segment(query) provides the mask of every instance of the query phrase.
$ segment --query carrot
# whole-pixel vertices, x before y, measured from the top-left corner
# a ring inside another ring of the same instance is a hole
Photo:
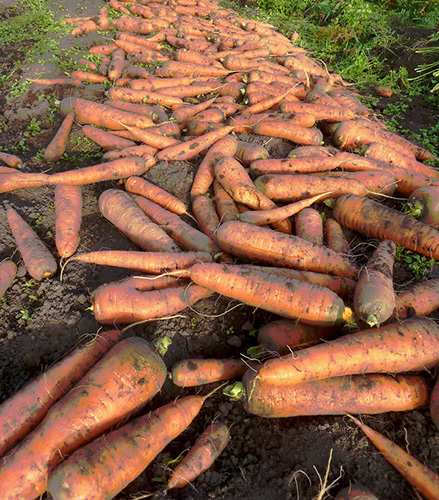
[[[185,250],[201,251],[214,254],[218,253],[219,248],[215,242],[205,234],[186,223],[177,215],[142,197],[134,195],[133,198],[135,202],[148,217],[157,224],[180,246]]]
[[[384,458],[392,464],[408,482],[428,500],[434,500],[439,498],[439,476],[437,475],[416,459],[392,441],[364,424],[354,417],[349,415],[355,423],[366,435],[378,450],[383,454]]]
[[[93,300],[92,309],[97,322],[110,325],[117,323],[123,324],[159,318],[177,313],[193,305],[200,300],[210,296],[212,292],[204,287],[192,285],[174,287],[142,292],[131,288],[125,288],[118,290],[114,293],[111,289],[107,289],[93,295]]]
[[[171,252],[157,251],[147,252],[133,251],[109,250],[107,251],[99,251],[80,254],[72,257],[69,261],[77,261],[101,265],[119,267],[147,273],[160,274],[172,270],[188,268],[199,262],[212,262],[212,258],[211,254],[204,252]]]
[[[44,159],[48,161],[55,161],[59,159],[65,152],[67,143],[74,120],[75,116],[73,112],[69,112],[65,117],[62,123],[57,132],[52,140],[46,148],[44,154]]]
[[[192,121],[200,121],[212,123],[216,123],[220,124],[225,121],[225,116],[220,109],[216,108],[211,108],[201,112],[190,118],[189,123]]]
[[[166,148],[157,153],[156,158],[159,161],[179,161],[192,159],[199,153],[207,149],[233,131],[233,126],[222,126],[219,130],[215,130],[177,145]]]
[[[266,148],[262,146],[257,144],[239,140],[237,150],[234,156],[241,163],[246,166],[250,165],[253,161],[262,161],[268,158],[269,154]]]
[[[178,399],[153,411],[139,417],[109,434],[98,439],[89,445],[79,450],[61,464],[50,476],[47,490],[55,500],[74,498],[78,500],[93,500],[113,498],[142,472],[162,450],[167,445],[189,426],[200,410],[206,398],[198,395],[194,395]],[[121,460],[130,465],[122,469],[117,465]]]
[[[327,157],[334,156],[334,152],[332,150],[333,148],[336,152],[340,152],[334,148],[326,146],[298,146],[290,151],[287,158],[302,158],[319,157],[323,158]]]
[[[181,387],[190,387],[202,385],[225,380],[229,380],[233,378],[241,377],[249,367],[249,363],[241,359],[232,359],[234,358],[220,359],[214,358],[212,359],[185,359],[174,364],[171,371],[171,378],[174,384]]]
[[[354,309],[360,319],[364,321],[371,327],[378,326],[391,317],[395,306],[395,295],[393,287],[393,272],[394,260],[396,249],[396,244],[390,240],[383,240],[379,244],[371,257],[362,270],[360,274],[354,296]]]
[[[323,327],[301,323],[300,321],[284,318],[268,323],[258,330],[258,343],[264,350],[276,352],[281,355],[285,355],[293,351],[291,350],[306,347],[319,343],[324,340],[328,340],[332,338],[338,329],[337,327]]]
[[[104,45],[100,45],[91,47],[88,51],[89,54],[110,55],[112,51],[116,49],[117,47],[113,42],[112,44]]]
[[[157,51],[162,50],[164,47],[160,42],[152,41],[144,37],[139,36],[124,32],[120,32],[116,34],[117,40],[123,40],[138,44]],[[145,76],[147,74],[143,73]],[[126,70],[123,71],[126,72]]]
[[[11,260],[5,260],[0,263],[0,298],[2,298],[7,290],[11,285],[16,275],[17,271],[17,267],[15,263]]]
[[[183,62],[189,62],[199,64],[207,65],[211,65],[217,67],[223,68],[220,62],[208,56],[203,55],[198,52],[191,51],[186,49],[180,49],[175,52],[176,60]]]
[[[46,491],[48,475],[65,457],[119,423],[144,406],[148,400],[160,390],[166,378],[166,368],[161,358],[144,339],[132,337],[116,343],[107,353],[62,399],[52,406],[41,423],[4,461],[0,469],[0,497],[10,500],[36,499]]]
[[[123,124],[143,128],[151,126],[151,122],[148,118],[140,116],[137,114],[117,109],[109,106],[84,99],[73,97],[66,97],[61,102],[60,107],[60,111],[64,116],[73,111],[75,114],[75,119],[82,124],[89,124],[114,130],[123,130]]]
[[[254,133],[261,135],[286,139],[298,144],[307,145],[320,145],[323,141],[323,135],[317,128],[311,127],[305,127],[289,122],[276,122],[262,121],[254,125],[253,128]]]
[[[22,161],[18,156],[3,152],[0,151],[0,161],[4,163],[8,166],[12,168],[20,169],[22,165]]]
[[[122,338],[121,332],[116,330],[98,333],[92,340],[74,350],[67,356],[59,361],[0,405],[0,457],[9,451],[25,438],[43,419],[52,405],[64,396],[103,356],[112,346]]]
[[[439,278],[432,278],[417,283],[398,293],[397,294],[395,300],[395,310],[392,316],[396,319],[400,319],[417,316],[426,316],[439,308]]]
[[[295,222],[296,236],[307,240],[319,245],[323,245],[323,221],[319,212],[315,209],[311,207],[301,209],[296,216]]]
[[[304,127],[311,127],[315,124],[315,120],[312,115],[305,113],[262,113],[248,116],[236,115],[230,121],[235,127],[235,132],[238,133],[252,132],[253,126],[260,122],[264,121],[277,122],[275,121],[286,122]]]
[[[399,374],[395,377],[385,374],[353,375],[349,377],[338,376],[329,378],[286,385],[281,385],[265,383],[259,380],[254,372],[250,370],[243,376],[243,383],[245,394],[243,402],[245,410],[253,414],[268,418],[285,418],[310,415],[343,415],[347,413],[372,414],[379,414],[392,411],[408,411],[425,405],[429,401],[430,387],[426,380],[422,376]]]
[[[125,50],[122,48],[116,48],[111,54],[111,60],[109,64],[108,71],[108,76],[112,81],[116,80],[121,77],[123,69],[126,63],[125,58]],[[117,41],[116,44],[117,46]]]
[[[77,185],[93,183],[111,180],[122,179],[134,175],[141,175],[155,164],[154,157],[145,154],[143,158],[137,157],[123,158],[100,164],[95,165],[76,170],[71,170],[55,174],[48,176],[51,184],[62,184]]]
[[[151,127],[152,128],[142,129],[136,127],[132,127],[125,125],[127,129],[133,136],[136,140],[148,145],[157,149],[165,149],[171,146],[175,145],[180,144],[179,140],[173,137],[168,137],[168,136],[156,133],[155,128]]]
[[[57,265],[54,258],[42,241],[26,221],[11,206],[6,211],[7,220],[23,260],[28,272],[35,280],[40,281],[44,278],[49,278],[57,271]]]
[[[131,17],[133,16],[124,15],[117,20],[116,27],[117,31],[123,31],[141,35],[144,34],[148,34],[165,29],[169,26],[169,21],[161,18],[148,19],[148,20],[137,18]]]
[[[426,186],[413,191],[407,199],[406,207],[408,213],[412,213],[419,220],[435,228],[439,228],[439,186]]]
[[[203,102],[199,104],[187,106],[183,106],[177,109],[172,112],[171,119],[181,123],[184,123],[190,118],[210,107],[215,100],[215,98],[212,98]]]
[[[214,241],[216,241],[216,232],[220,224],[219,216],[217,214],[213,200],[204,195],[199,195],[192,200],[192,210],[197,220],[202,231]]]
[[[344,234],[341,226],[335,219],[331,218],[327,218],[324,223],[324,233],[327,247],[339,253],[348,255],[350,252],[350,247],[349,243]]]
[[[50,176],[46,174],[38,173],[29,173],[15,172],[13,173],[7,173],[1,174],[0,179],[0,194],[22,188],[39,186],[51,183],[50,182]]]
[[[282,112],[293,113],[308,113],[313,115],[317,121],[337,122],[346,121],[356,118],[356,114],[349,110],[340,106],[329,106],[321,104],[309,103],[299,102],[301,103],[290,102],[286,102],[281,104],[280,108]]]
[[[356,485],[351,485],[340,490],[335,497],[335,500],[379,500],[369,489],[359,484],[354,484]]]
[[[55,188],[55,239],[58,252],[61,258],[66,258],[71,256],[76,250],[79,244],[82,212],[82,194],[80,186],[59,184]]]
[[[136,204],[129,194],[116,189],[108,189],[101,194],[99,198],[99,207],[103,216],[112,223],[124,234],[139,247],[145,250],[154,251],[159,251],[180,252],[179,248],[174,242],[163,230],[150,220]]]
[[[250,168],[252,176],[258,176],[268,174],[286,174],[307,173],[332,170],[338,168],[341,162],[340,158],[327,156],[328,157],[313,157],[299,158],[295,157],[286,159],[265,159],[257,160],[251,163]]]
[[[191,138],[203,136],[207,133],[214,131],[218,131],[224,127],[223,123],[211,122],[202,121],[191,119],[187,123],[184,129],[185,134]]]
[[[222,250],[233,255],[244,258],[263,261],[275,265],[286,267],[293,267],[304,270],[326,273],[355,279],[359,270],[345,257],[324,247],[319,246],[295,236],[279,233],[270,229],[260,227],[236,221],[230,221],[221,225],[217,232],[217,241]]]
[[[243,111],[241,115],[248,115],[260,113],[265,111],[282,102],[288,100],[288,93],[290,92],[289,90],[282,94],[265,99],[260,102],[253,104]]]
[[[339,89],[341,88],[329,91],[329,95],[342,107],[350,110],[354,113],[358,115],[367,117],[371,115],[371,110],[360,101],[353,93],[348,91],[345,89]]]
[[[216,179],[213,184],[214,188],[215,198],[215,203],[220,223],[226,222],[230,220],[235,220],[239,214],[239,211],[234,201],[230,195],[225,190]]]
[[[111,87],[108,93],[109,99],[122,100],[134,103],[158,104],[169,107],[175,104],[183,103],[182,99],[163,94],[138,89],[134,89],[115,87]]]
[[[71,73],[71,78],[75,81],[83,82],[88,83],[102,83],[106,81],[108,81],[106,76],[105,75],[84,71],[76,70]]]
[[[365,157],[374,159],[416,172],[425,175],[427,175],[437,180],[439,179],[439,172],[434,168],[428,166],[403,154],[389,146],[376,142],[371,142],[363,153]]]
[[[258,369],[256,380],[266,383],[281,385],[291,385],[307,381],[354,374],[375,373],[399,373],[409,371],[421,371],[438,363],[439,351],[439,327],[431,320],[427,318],[417,318],[366,330],[343,336],[320,345],[314,346],[295,352],[294,357],[286,356],[276,359],[271,359]]]
[[[110,161],[122,158],[135,157],[144,157],[146,154],[146,160],[150,156],[154,156],[158,151],[158,149],[148,145],[144,144],[125,148],[118,150],[108,151],[102,155],[102,161]]]
[[[392,240],[398,245],[431,258],[439,260],[439,231],[417,220],[413,217],[401,213],[396,210],[383,205],[376,201],[351,194],[341,196],[336,202],[333,211],[334,217],[342,226],[356,231],[364,235],[381,240],[386,239]]]
[[[114,134],[105,131],[92,125],[85,125],[81,128],[84,135],[97,144],[102,148],[107,151],[119,150],[124,148],[136,146],[135,142],[127,138],[119,137]]]
[[[230,435],[228,427],[224,423],[214,422],[208,426],[195,443],[183,460],[174,470],[167,484],[167,489],[176,488],[182,488],[196,479],[203,472],[212,466],[212,465],[228,444],[230,439]]]
[[[253,224],[260,226],[271,224],[278,221],[283,220],[294,215],[312,204],[325,197],[331,193],[324,193],[319,195],[301,200],[294,203],[271,209],[252,211],[248,211],[238,215],[234,218],[242,222]]]
[[[320,176],[316,176],[304,174],[288,175],[272,175],[268,174],[257,177],[254,183],[257,189],[274,201],[288,203],[318,195],[327,192],[332,193],[327,195],[328,198],[338,198],[347,193],[354,193],[361,197],[367,196],[369,192],[365,185],[355,179],[348,179],[332,177],[330,175]]]
[[[239,300],[245,304],[275,313],[286,317],[299,319],[303,322],[314,325],[330,326],[338,324],[347,319],[351,312],[337,295],[328,289],[267,272],[246,269],[239,266],[215,264],[197,264],[188,270],[190,279],[199,285],[233,299]]]
[[[220,77],[228,75],[230,71],[226,69],[208,65],[204,65],[185,62],[169,61],[164,63],[161,67],[156,69],[155,74],[164,78],[187,76],[196,78],[201,76]]]
[[[149,127],[153,126],[155,122],[157,122],[159,118],[157,114],[153,109],[153,107],[145,104],[132,103],[124,101],[118,100],[108,100],[103,103],[104,104],[111,107],[142,115],[150,119]]]

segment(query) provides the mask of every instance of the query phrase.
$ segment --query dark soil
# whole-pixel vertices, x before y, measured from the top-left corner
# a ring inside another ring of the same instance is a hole
[[[149,467],[116,498],[130,500],[152,492],[153,498],[243,500],[310,500],[318,496],[328,466],[327,494],[318,498],[332,498],[339,489],[355,482],[369,486],[380,500],[417,500],[418,496],[413,489],[380,454],[348,418],[328,416],[279,419],[263,419],[246,413],[239,402],[231,401],[219,392],[209,399],[191,426],[165,449]],[[85,336],[101,329],[90,310],[90,293],[100,285],[135,273],[116,268],[93,266],[72,262],[65,267],[62,282],[59,271],[52,279],[32,284],[5,219],[5,209],[12,205],[34,228],[55,256],[53,187],[19,189],[2,197],[0,208],[0,260],[12,257],[18,266],[18,274],[0,309],[0,402],[5,400],[84,340]],[[126,336],[137,335],[153,342],[165,337],[172,338],[172,343],[164,359],[169,370],[176,361],[190,357],[237,357],[257,343],[255,333],[258,328],[277,317],[269,313],[240,305],[223,297],[214,296],[200,302],[171,319],[153,321],[127,330]],[[25,93],[10,99],[8,86],[0,87],[0,121],[3,125],[0,145],[23,157],[26,172],[54,172],[100,162],[101,150],[84,157],[71,142],[67,159],[54,163],[36,161],[35,154],[47,146],[63,119],[56,111],[49,120],[50,109],[54,100],[73,95],[100,101],[105,98],[101,85],[89,85],[80,88],[62,84],[54,89],[32,86]],[[174,458],[188,449],[210,421],[223,421],[230,427],[231,442],[216,463],[192,485],[178,491],[163,492],[162,480],[168,473],[164,458]],[[393,440],[434,471],[439,473],[439,434],[430,417],[428,407],[414,411],[363,417],[366,423]],[[105,190],[118,184],[107,182],[83,187],[84,207],[79,252],[103,249],[138,249],[103,218],[98,209],[98,197]],[[197,162],[157,163],[145,176],[187,202]],[[416,132],[437,122],[437,112],[421,97],[412,98],[401,127]],[[36,74],[38,67],[27,68],[21,47],[7,46],[0,49],[0,74],[10,71],[14,61],[23,57],[23,69],[17,77],[26,78]],[[160,393],[147,407],[152,409],[196,390],[182,390],[168,380]],[[352,235],[351,245],[360,265],[370,253],[374,242]],[[400,289],[415,279],[405,263],[397,262],[395,269],[396,288]],[[273,156],[281,157],[293,146],[285,142],[258,138]],[[64,42],[66,47],[74,44],[86,50],[90,45],[100,43],[97,35],[91,34],[77,39],[68,36]],[[399,102],[401,98],[397,95],[389,99],[380,98],[374,110],[380,118],[389,102]],[[64,9],[72,15],[86,15],[73,0],[64,0]],[[61,70],[54,65],[45,68],[45,77],[63,76]],[[27,134],[32,118],[41,122],[40,132]],[[409,65],[407,53],[403,51],[393,67]],[[95,0],[87,3],[87,9],[95,14],[103,2]],[[73,135],[81,136],[80,128],[76,126]],[[199,390],[206,394],[210,386]]]

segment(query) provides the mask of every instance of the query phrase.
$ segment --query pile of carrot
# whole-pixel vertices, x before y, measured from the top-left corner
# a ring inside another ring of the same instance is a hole
[[[111,325],[168,317],[216,293],[280,316],[259,331],[259,347],[270,359],[248,363],[240,359],[216,360],[185,360],[171,370],[174,384],[185,387],[243,377],[240,390],[247,411],[265,417],[350,413],[367,414],[414,409],[439,400],[422,372],[439,364],[439,329],[428,316],[439,307],[437,279],[395,293],[393,274],[397,245],[439,261],[438,196],[439,172],[424,161],[435,159],[429,151],[388,130],[359,99],[338,74],[328,72],[306,52],[267,23],[246,19],[210,0],[128,1],[112,0],[108,4],[122,16],[110,21],[105,8],[94,19],[74,18],[72,34],[78,37],[94,30],[111,30],[112,42],[88,50],[102,59],[99,67],[88,63],[85,71],[73,71],[69,83],[105,82],[112,85],[104,103],[72,96],[63,99],[59,108],[65,119],[46,149],[45,160],[57,161],[68,148],[71,129],[77,127],[103,150],[102,162],[86,168],[48,174],[21,172],[21,159],[1,153],[0,192],[44,185],[53,186],[56,213],[55,244],[65,274],[70,261],[124,268],[143,275],[101,286],[91,293],[93,314],[99,323]],[[45,456],[42,468],[50,464],[49,475],[28,484],[36,497],[47,488],[53,498],[102,498],[86,480],[85,457],[109,499],[137,476],[163,447],[187,426],[202,406],[202,397],[189,401],[172,403],[87,445],[88,439],[66,449],[74,454],[50,475],[59,462]],[[129,239],[138,250],[81,251],[82,185],[117,180],[98,199],[100,214]],[[57,272],[57,260],[17,211],[8,207],[8,221],[28,273],[37,280],[53,279]],[[182,200],[148,180],[148,172],[157,162],[189,161],[195,173],[189,200]],[[99,459],[110,451],[132,461],[132,472],[114,482],[114,475],[100,469]],[[131,446],[124,442],[142,425],[145,443],[157,432],[161,436],[146,457],[131,456]],[[395,195],[423,205],[424,214],[419,219],[389,206],[386,199]],[[356,232],[374,241],[374,254],[360,264],[350,243]],[[17,271],[13,261],[0,265],[0,295],[5,294]],[[271,157],[266,145],[273,138],[292,147],[286,158]],[[185,412],[185,424],[169,433],[159,427],[175,418],[175,412]],[[179,469],[168,487],[178,487],[190,481]],[[8,481],[22,482],[17,472],[3,472]],[[221,451],[229,439],[228,430],[221,427]],[[39,86],[66,82],[33,80]],[[330,217],[324,203],[328,199],[333,209]]]

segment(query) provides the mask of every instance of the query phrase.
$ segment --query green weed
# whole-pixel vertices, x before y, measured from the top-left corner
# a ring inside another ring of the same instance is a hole
[[[402,247],[398,247],[395,256],[396,260],[402,261],[407,263],[409,268],[412,272],[416,279],[420,279],[430,274],[433,268],[436,263],[435,259],[424,256],[413,252]]]

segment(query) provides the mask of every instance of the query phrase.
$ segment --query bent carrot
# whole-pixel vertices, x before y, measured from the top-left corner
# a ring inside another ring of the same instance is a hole
[[[214,422],[207,427],[184,458],[173,471],[172,475],[167,484],[167,489],[177,488],[181,488],[192,482],[203,472],[212,466],[214,462],[226,447],[230,440],[229,428],[224,423]]]
[[[0,456],[4,455],[27,436],[43,419],[52,405],[62,398],[104,355],[114,344],[122,339],[122,333],[116,329],[97,334],[92,340],[77,348],[64,358],[52,366],[2,404],[0,408]]]
[[[381,240],[390,239],[398,245],[431,258],[439,260],[439,231],[417,220],[411,216],[403,214],[376,201],[351,194],[342,195],[336,202],[333,211],[335,219],[346,228],[352,229],[364,235]]]
[[[436,500],[439,496],[439,476],[432,471],[392,441],[364,424],[354,417],[349,415],[355,423],[366,435],[374,445],[383,455],[386,460],[390,462],[405,479],[428,500]]]
[[[207,384],[224,380],[228,380],[242,376],[249,367],[248,363],[240,359],[220,359],[215,358],[211,359],[185,359],[174,364],[171,371],[171,378],[174,384],[181,387],[190,387]]]
[[[4,152],[0,152],[0,160],[8,166],[12,168],[20,169],[22,165],[22,161],[18,156],[14,155]]]
[[[269,229],[236,221],[230,221],[221,225],[217,232],[217,241],[222,250],[233,255],[247,259],[258,260],[283,267],[291,267],[341,276],[355,279],[358,274],[358,269],[349,259],[333,251],[292,235],[283,234]]]
[[[79,244],[81,220],[82,216],[82,192],[80,186],[72,185],[66,185],[60,184],[55,187],[55,240],[57,249],[61,258],[66,258],[71,256],[76,250]]]
[[[421,371],[438,363],[439,355],[439,328],[434,321],[426,318],[414,318],[403,322],[387,324],[378,328],[374,328],[343,336],[325,343],[295,352],[294,357],[290,356],[269,360],[258,369],[257,380],[266,383],[281,385],[290,385],[306,381],[353,374],[376,373],[399,373],[409,371]]]
[[[54,500],[66,500],[71,497],[80,500],[104,500],[115,496],[139,475],[163,449],[167,445],[189,426],[201,409],[206,397],[195,395],[178,399],[147,414],[139,417],[109,434],[98,439],[89,445],[79,450],[61,464],[50,476],[47,489]],[[123,468],[117,466],[120,460],[129,465]]]
[[[349,377],[340,376],[281,386],[265,383],[258,380],[254,372],[249,369],[243,378],[243,383],[245,394],[243,402],[245,410],[253,414],[267,418],[286,418],[310,415],[343,415],[347,413],[368,414],[378,414],[394,411],[407,411],[423,406],[428,402],[430,394],[430,386],[424,377],[415,375],[399,374],[394,377],[386,374],[353,375]]]
[[[18,213],[14,208],[10,207],[6,211],[7,220],[23,260],[28,272],[35,280],[40,281],[44,278],[49,278],[57,271],[57,264],[54,258],[46,246],[30,226]]]
[[[396,248],[396,244],[390,240],[383,240],[378,245],[373,254],[362,270],[360,274],[354,296],[354,309],[360,319],[364,321],[371,327],[378,326],[391,317],[395,307],[395,295],[393,285],[393,271]]]
[[[128,193],[115,189],[110,189],[103,192],[99,198],[99,208],[103,216],[112,223],[124,234],[132,241],[142,249],[152,251],[161,251],[180,252],[179,248],[169,236],[156,224],[151,221],[137,205]]]
[[[55,161],[59,159],[65,152],[67,143],[74,120],[75,116],[73,112],[69,112],[65,117],[62,123],[57,132],[52,140],[46,148],[44,154],[44,159],[48,161]]]
[[[11,285],[16,275],[17,271],[17,267],[15,263],[11,260],[5,260],[0,263],[0,298],[2,298],[7,290]]]

